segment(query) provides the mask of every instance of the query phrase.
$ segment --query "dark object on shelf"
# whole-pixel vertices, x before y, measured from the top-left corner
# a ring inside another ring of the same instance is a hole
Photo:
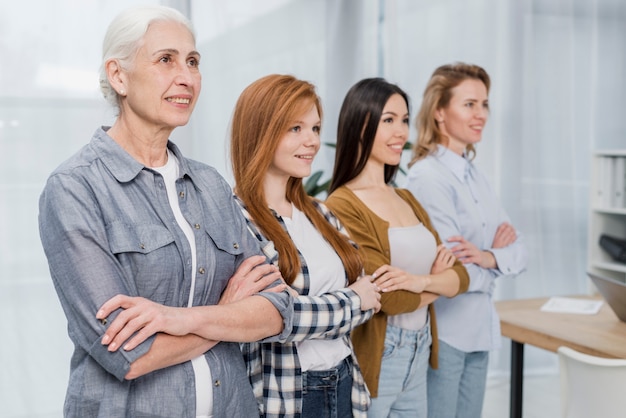
[[[602,234],[599,241],[600,246],[615,260],[617,261],[626,263],[626,240],[617,238]]]

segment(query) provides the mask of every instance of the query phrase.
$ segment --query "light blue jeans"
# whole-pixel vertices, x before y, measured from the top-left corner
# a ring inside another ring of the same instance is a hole
[[[428,368],[428,418],[480,418],[482,410],[485,391],[488,365],[489,351],[483,351],[467,353],[456,349],[440,340],[438,354],[438,369]]]
[[[385,345],[378,387],[378,396],[373,398],[368,414],[369,418],[397,417],[416,418],[427,418],[427,392],[426,388],[428,364],[430,355],[431,337],[429,323],[418,331],[408,330],[388,325],[386,329]]]

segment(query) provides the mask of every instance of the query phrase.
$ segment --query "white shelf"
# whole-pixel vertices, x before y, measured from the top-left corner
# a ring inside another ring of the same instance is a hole
[[[588,270],[597,274],[623,281],[626,281],[626,264],[615,261],[599,244],[600,237],[604,234],[618,238],[626,239],[626,148],[616,150],[601,150],[594,152],[591,161],[592,167],[590,189],[590,210],[588,230]]]
[[[616,149],[614,150],[599,150],[594,152],[594,156],[603,157],[626,157],[626,149]]]
[[[622,273],[626,273],[626,264],[622,263],[614,262],[592,262],[591,265],[592,267],[604,270],[608,270],[617,272]]]
[[[617,215],[626,215],[626,208],[615,208],[597,207],[593,207],[592,210],[596,212],[601,213]]]

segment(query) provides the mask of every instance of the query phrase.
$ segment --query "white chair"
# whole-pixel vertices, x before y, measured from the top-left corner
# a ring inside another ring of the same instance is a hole
[[[563,418],[626,418],[626,359],[608,359],[584,354],[567,347],[560,346],[557,351],[559,357],[561,389],[561,410]]]

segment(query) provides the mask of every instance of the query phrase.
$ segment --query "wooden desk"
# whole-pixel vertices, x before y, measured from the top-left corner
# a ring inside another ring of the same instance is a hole
[[[565,314],[540,311],[540,307],[550,298],[511,300],[496,302],[496,308],[500,317],[502,336],[512,339],[511,356],[510,418],[522,418],[522,404],[524,344],[528,344],[551,351],[556,352],[559,346],[566,346],[587,354],[608,358],[626,358],[626,323],[620,321],[605,302],[597,315]]]

